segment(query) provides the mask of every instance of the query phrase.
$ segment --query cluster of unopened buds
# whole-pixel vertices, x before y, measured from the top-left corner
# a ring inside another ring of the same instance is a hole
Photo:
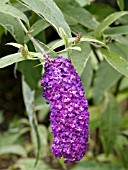
[[[52,151],[56,158],[65,157],[65,163],[72,163],[78,161],[80,161],[85,154],[87,150],[89,130],[88,124],[89,120],[89,116],[88,105],[87,101],[84,95],[84,90],[80,78],[72,64],[71,60],[63,58],[62,56],[59,56],[55,59],[47,57],[44,67],[45,71],[41,81],[41,86],[43,86],[43,95],[50,105],[50,119],[52,132],[54,136],[54,139],[52,143]]]

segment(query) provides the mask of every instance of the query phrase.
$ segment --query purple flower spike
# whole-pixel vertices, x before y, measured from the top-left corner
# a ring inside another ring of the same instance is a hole
[[[84,96],[84,91],[79,75],[77,74],[75,69],[71,63],[71,61],[60,56],[59,55],[57,59],[51,59],[49,58],[45,64],[45,72],[42,78],[41,82],[41,86],[43,86],[44,90],[42,95],[47,99],[50,105],[50,120],[51,124],[52,132],[54,136],[54,139],[52,143],[52,151],[56,158],[58,158],[62,157],[66,158],[65,163],[72,163],[78,161],[80,161],[85,154],[87,149],[88,144],[89,126],[88,128],[89,117],[88,104],[86,99]]]

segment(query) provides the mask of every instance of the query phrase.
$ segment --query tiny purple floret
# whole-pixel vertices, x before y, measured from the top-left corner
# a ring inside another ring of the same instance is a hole
[[[57,59],[47,58],[44,67],[45,71],[41,81],[41,86],[43,86],[43,95],[50,105],[50,119],[52,132],[54,136],[54,139],[52,143],[52,151],[56,158],[60,158],[62,157],[66,158],[64,163],[72,163],[78,161],[80,161],[85,154],[87,150],[88,143],[89,129],[88,123],[89,121],[89,117],[88,104],[86,99],[84,95],[84,90],[80,78],[72,64],[71,61],[60,56],[58,56]]]

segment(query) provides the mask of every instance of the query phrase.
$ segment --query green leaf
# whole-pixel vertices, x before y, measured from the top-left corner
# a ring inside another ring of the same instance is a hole
[[[101,53],[103,54],[105,58],[111,66],[119,72],[127,77],[128,77],[128,61],[123,58],[122,57],[117,55],[118,54],[112,53],[110,54],[107,50],[103,49],[101,49]]]
[[[108,46],[107,46],[102,42],[90,36],[85,36],[81,38],[80,41],[90,42],[91,43],[96,43],[108,49],[109,50]]]
[[[25,149],[21,146],[19,145],[14,144],[16,145],[8,145],[4,147],[5,146],[1,147],[0,148],[0,155],[9,154],[14,154],[25,157],[27,156]]]
[[[102,114],[101,119],[101,124],[100,129],[101,133],[101,137],[103,145],[106,155],[108,155],[112,150],[115,144],[116,140],[120,125],[121,114],[120,113],[119,106],[114,97],[112,96],[110,96],[106,98],[105,108]]]
[[[99,128],[101,123],[101,115],[102,111],[101,113],[102,107],[102,105],[99,105],[95,106],[90,106],[89,109],[90,114],[91,112],[90,117],[89,125],[90,129],[90,134],[92,134],[93,135],[97,127],[98,128]]]
[[[43,19],[40,19],[33,24],[30,29],[30,32],[33,37],[34,37],[42,31],[50,26],[50,25],[46,20],[42,18]],[[29,40],[28,36],[26,36],[25,42],[27,43]]]
[[[81,50],[82,51],[77,51],[73,50],[71,56],[72,54],[72,62],[78,74],[81,75],[84,69],[89,58],[91,54],[91,50],[90,45],[86,42],[81,42],[79,46],[80,46]]]
[[[8,0],[2,0],[1,2],[0,0],[0,4],[4,4],[10,1]]]
[[[17,42],[23,44],[24,42],[24,33],[20,25],[19,24],[19,23],[16,18],[13,17],[7,14],[1,13],[0,11],[0,25],[2,25],[6,30],[10,32]]]
[[[88,34],[87,33],[87,29],[83,26],[82,25],[74,24],[75,25],[71,25],[72,32],[76,35],[80,32],[84,35]]]
[[[102,42],[92,37],[88,36],[85,36],[81,38],[80,41],[83,42],[95,43],[100,45],[103,46],[109,50],[109,48]],[[64,45],[64,44],[63,40],[59,40],[55,43],[54,44],[49,50],[49,51],[53,51],[55,49]],[[70,43],[74,42],[76,38],[68,38],[68,42]]]
[[[94,2],[87,6],[86,7],[87,10],[94,16],[95,16],[96,20],[100,22],[101,22],[108,16],[112,13],[116,12],[116,9],[109,5],[109,4],[97,2],[94,1]]]
[[[10,65],[14,63],[16,63],[20,61],[24,60],[24,59],[21,54],[22,53],[14,53],[16,54],[12,54],[1,58],[0,61],[0,68],[3,68]]]
[[[125,59],[128,60],[128,54],[127,56],[128,52],[128,49],[126,43],[125,45],[119,42],[115,42],[108,44],[108,46],[111,52],[112,51],[114,53],[115,53],[119,56],[120,56]]]
[[[37,67],[34,67],[40,64],[40,62],[38,61],[34,61],[27,60],[23,61],[18,64],[18,68],[17,68],[24,76],[26,82],[33,91],[37,86],[38,85],[38,81],[42,78],[41,77],[42,66],[41,65]]]
[[[38,58],[42,58],[42,54],[41,53],[29,52],[27,56],[27,58],[28,60],[25,60],[25,59],[22,55],[21,53],[16,53],[5,56],[1,58],[0,59],[0,68],[3,68],[12,64],[22,61],[27,62],[29,60],[29,63],[31,59],[32,60],[37,60]]]
[[[59,8],[57,6],[54,2],[53,0],[37,0],[39,1],[35,0],[21,0],[21,2],[23,2],[26,6],[32,10],[40,16],[45,18],[57,31],[57,32],[59,31],[59,27],[62,27],[65,31],[68,36],[71,37],[71,32],[69,27],[65,20],[63,15]]]
[[[11,5],[3,4],[5,5],[0,5],[0,13],[4,13],[16,18],[18,18],[22,20],[29,26],[29,22],[28,19],[25,14],[20,11],[20,10],[16,8]]]
[[[43,161],[41,160],[39,160],[37,165],[36,166],[35,168],[34,166],[34,162],[37,160],[33,158],[28,158],[30,159],[22,159],[18,160],[15,166],[18,168],[20,168],[22,170],[52,170],[52,168]]]
[[[117,3],[121,11],[125,10],[124,9],[124,0],[117,0]]]
[[[128,170],[128,155],[127,157],[128,149],[128,141],[126,137],[122,135],[118,135],[118,137],[116,141],[115,149],[117,153],[119,160],[121,160],[122,164],[126,170],[127,168]]]
[[[100,37],[102,33],[108,26],[121,17],[127,14],[128,14],[128,12],[124,11],[122,12],[117,12],[113,13],[104,19],[101,23],[97,28],[95,31],[95,37]]]
[[[96,104],[100,103],[103,98],[104,94],[118,81],[121,76],[121,74],[119,73],[104,60],[104,61],[101,62],[98,71],[97,69],[96,75],[94,79],[94,100]]]
[[[92,0],[86,0],[86,4],[90,5],[91,1]]]
[[[85,5],[90,3],[90,0],[74,0],[78,3],[80,3],[78,4],[82,7],[85,6]]]
[[[42,125],[40,125],[39,124],[38,129],[40,140],[40,146],[41,144],[40,153],[40,157],[42,158],[46,157],[48,148],[48,131],[46,127]]]
[[[40,89],[36,90],[35,99],[35,105],[34,110],[39,112],[38,117],[40,121],[44,120],[45,118],[49,112],[49,107],[51,107],[47,104],[46,103],[45,97],[44,99],[41,94],[42,94],[42,88],[38,88]]]
[[[25,6],[22,4],[18,2],[20,1],[15,1],[11,3],[13,4],[12,5],[16,8],[20,9],[21,12],[25,13],[31,10],[29,9]]]
[[[63,29],[63,28],[60,27],[59,30],[59,34],[63,41],[64,41],[65,47],[66,49],[68,46],[68,36]]]
[[[77,165],[70,169],[73,170],[124,170],[122,168],[116,165],[108,163],[100,163],[92,161],[83,161],[85,162],[81,162],[77,164]]]
[[[122,81],[121,82],[119,89],[121,91],[126,89],[127,91],[128,87],[128,78],[124,77]]]
[[[16,43],[8,43],[5,45],[10,45],[19,49],[23,47],[23,45]]]
[[[15,144],[13,143],[16,143],[22,134],[23,135],[26,131],[27,130],[23,128],[23,129],[18,131],[18,133],[16,132],[14,133],[13,131],[13,133],[8,131],[4,133],[0,134],[0,140],[1,138],[0,143],[0,148],[3,148],[7,146],[11,146]]]
[[[38,130],[37,122],[36,117],[34,113],[34,97],[35,93],[34,89],[33,92],[25,81],[23,76],[22,81],[22,88],[24,101],[27,113],[28,113],[29,120],[33,136],[34,136],[35,147],[36,151],[35,149],[36,155],[36,161],[35,165],[36,164],[39,158],[40,142],[40,140]]]
[[[83,87],[84,87],[85,95],[87,97],[88,97],[90,85],[91,85],[93,73],[93,69],[91,65],[91,61],[90,58],[87,62],[85,67],[81,75],[81,79]]]
[[[68,3],[64,0],[55,0],[55,1],[64,14],[65,15],[72,19],[73,19],[77,22],[86,27],[90,29],[95,30],[99,24],[97,21],[95,21],[91,14],[85,9],[79,6],[79,4],[74,2],[74,0],[72,4]]]
[[[108,28],[105,30],[104,29],[104,34],[109,35],[123,35],[128,34],[128,25],[123,25],[125,26],[119,26]]]
[[[124,129],[128,128],[128,111],[124,113],[124,115],[121,120],[121,127],[119,128]],[[128,87],[128,86],[127,85],[127,87]]]

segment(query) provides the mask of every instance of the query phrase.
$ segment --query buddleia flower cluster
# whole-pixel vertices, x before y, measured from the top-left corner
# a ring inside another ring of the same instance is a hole
[[[59,56],[55,59],[47,57],[44,67],[45,71],[41,81],[41,85],[43,86],[43,95],[50,105],[50,119],[52,132],[54,136],[54,139],[52,143],[52,151],[56,158],[65,157],[65,163],[72,163],[78,161],[80,161],[85,154],[87,150],[89,130],[88,121],[89,123],[89,117],[88,104],[86,99],[84,96],[84,90],[80,78],[72,64],[71,60],[63,58],[62,56]]]

